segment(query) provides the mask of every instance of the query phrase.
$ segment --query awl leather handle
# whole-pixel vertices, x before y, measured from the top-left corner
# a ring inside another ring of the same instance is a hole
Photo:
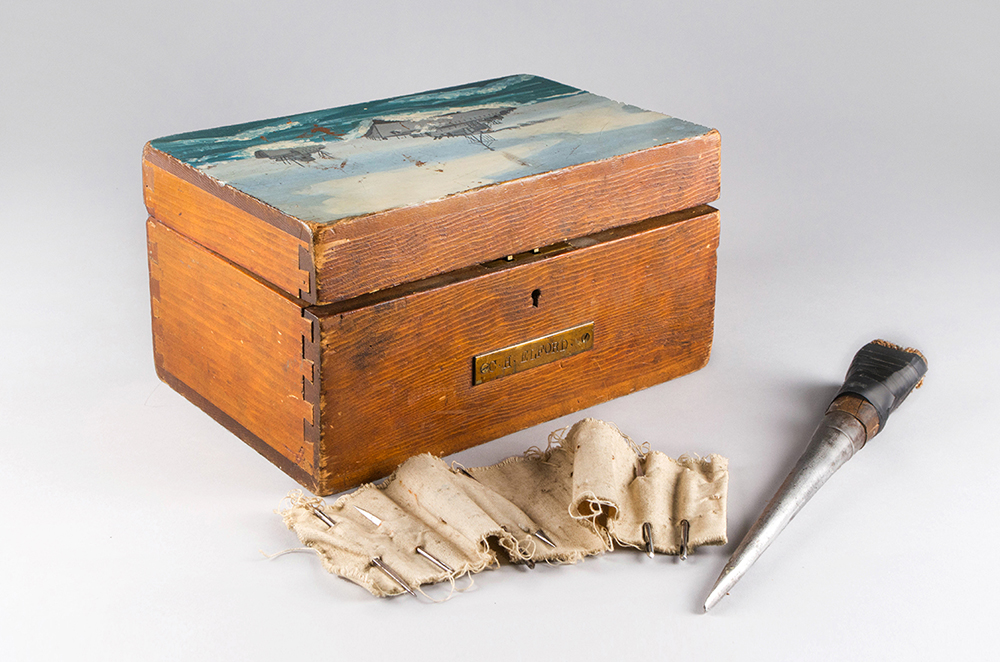
[[[858,351],[849,367],[845,381],[828,411],[838,410],[851,413],[866,427],[868,441],[883,429],[889,416],[922,381],[927,369],[927,360],[917,349],[904,348],[882,340],[876,340],[864,346]]]

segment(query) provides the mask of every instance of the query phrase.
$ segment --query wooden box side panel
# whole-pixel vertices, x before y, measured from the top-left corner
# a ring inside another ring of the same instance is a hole
[[[447,454],[696,370],[708,362],[713,332],[718,212],[704,206],[699,213],[622,238],[354,310],[320,315],[323,376],[321,396],[324,447],[318,488],[328,494],[386,475],[409,456],[422,452]],[[473,385],[473,357],[479,355],[589,322],[595,324],[591,350],[478,385]]]
[[[311,487],[318,444],[318,344],[314,340],[314,318],[291,301],[238,268],[152,218],[147,222],[154,355],[157,371],[161,378],[298,480]]]
[[[313,266],[311,233],[305,224],[286,216],[246,195],[217,183],[194,170],[147,146],[143,161],[144,195],[148,213],[158,221],[273,284],[291,295],[310,303],[316,302],[315,271]]]
[[[320,302],[337,301],[580,236],[712,202],[718,197],[720,188],[720,134],[713,130],[702,136],[604,160],[590,162],[544,174],[488,186],[419,205],[385,211],[316,228],[316,263]]]

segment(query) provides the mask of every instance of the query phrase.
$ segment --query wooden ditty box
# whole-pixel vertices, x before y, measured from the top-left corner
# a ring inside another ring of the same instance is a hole
[[[313,492],[325,496],[383,476],[416,453],[448,454],[699,369],[708,361],[713,331],[718,212],[709,205],[719,194],[720,138],[716,130],[614,101],[539,77],[520,75],[408,96],[161,138],[146,145],[143,158],[155,367],[160,378]]]

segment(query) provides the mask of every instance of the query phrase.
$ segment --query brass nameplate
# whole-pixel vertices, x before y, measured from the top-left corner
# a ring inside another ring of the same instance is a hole
[[[474,381],[476,385],[543,365],[592,349],[594,340],[594,325],[592,321],[575,327],[474,357]]]

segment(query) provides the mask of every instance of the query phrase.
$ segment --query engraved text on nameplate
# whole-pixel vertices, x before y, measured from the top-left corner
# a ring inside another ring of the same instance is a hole
[[[578,326],[474,357],[474,384],[479,384],[559,360],[592,349],[594,340],[594,325],[592,321]]]

